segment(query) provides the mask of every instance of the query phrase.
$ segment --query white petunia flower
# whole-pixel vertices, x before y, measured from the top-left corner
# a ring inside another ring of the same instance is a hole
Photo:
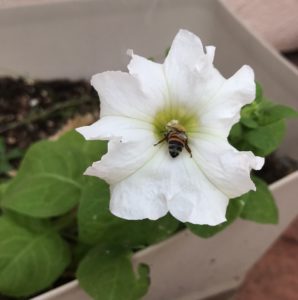
[[[132,58],[128,66],[129,73],[110,71],[94,75],[91,82],[99,94],[101,102],[101,119],[90,126],[83,127],[76,129],[88,140],[109,140],[107,154],[86,170],[85,174],[102,178],[109,183],[111,192],[110,209],[113,214],[122,218],[134,220],[148,218],[154,220],[166,215],[168,211],[180,221],[201,224],[216,225],[225,221],[225,214],[229,199],[239,196],[251,190],[255,190],[255,186],[250,177],[251,168],[258,170],[263,166],[264,158],[254,156],[252,152],[241,152],[232,147],[227,140],[231,127],[239,121],[241,108],[255,99],[254,71],[248,66],[244,66],[229,79],[225,79],[213,66],[215,47],[207,46],[205,52],[199,37],[185,30],[180,30],[174,40],[163,65],[131,53]]]

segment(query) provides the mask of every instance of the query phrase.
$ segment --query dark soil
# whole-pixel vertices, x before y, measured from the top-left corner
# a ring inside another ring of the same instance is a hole
[[[266,157],[266,158],[264,167],[259,171],[254,173],[257,175],[267,182],[269,184],[274,182],[297,170],[298,170],[298,161],[287,156],[276,154],[278,153],[274,153]]]
[[[78,114],[83,115],[87,113],[98,115],[99,109],[99,103],[97,94],[88,82],[81,80],[75,81],[63,80],[41,81],[35,81],[24,78],[7,78],[0,78],[0,156],[7,156],[0,158],[0,164],[8,163],[11,168],[17,168],[22,156],[27,148],[35,141],[46,138],[54,134],[63,127],[66,121]],[[10,168],[8,166],[1,171],[0,167],[0,176]]]
[[[291,52],[283,53],[283,56],[295,65],[296,65],[297,68],[298,64],[298,49],[292,51]]]

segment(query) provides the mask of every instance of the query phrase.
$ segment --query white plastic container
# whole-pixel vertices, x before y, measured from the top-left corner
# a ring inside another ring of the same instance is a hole
[[[23,75],[35,78],[89,78],[95,73],[107,70],[125,69],[128,59],[125,53],[129,47],[143,56],[161,58],[179,28],[189,29],[201,37],[205,45],[217,45],[215,64],[224,75],[229,76],[244,64],[249,64],[254,68],[257,80],[261,83],[267,96],[282,103],[298,108],[298,72],[273,49],[242,24],[228,9],[223,0],[161,0],[157,1],[139,0],[83,0],[45,1],[39,2],[31,0],[25,2],[13,0],[14,5],[0,8],[0,38],[1,44],[0,75]],[[298,192],[298,171],[270,186],[281,212],[279,225],[261,225],[240,220],[221,233],[207,240],[201,239],[186,230],[159,244],[137,253],[132,260],[136,263],[144,262],[150,265],[151,283],[149,292],[143,299],[150,300],[197,300],[230,290],[238,286],[250,268],[271,245],[297,214],[298,206],[296,199]],[[89,299],[75,281],[35,298],[35,300],[82,300]],[[291,125],[281,151],[298,159],[297,122]]]

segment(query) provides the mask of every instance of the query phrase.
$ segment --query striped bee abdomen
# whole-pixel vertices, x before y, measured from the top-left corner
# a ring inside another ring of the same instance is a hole
[[[173,158],[177,157],[182,151],[184,147],[190,155],[191,158],[192,156],[191,150],[188,144],[188,138],[184,128],[181,126],[177,120],[171,120],[166,126],[166,132],[164,132],[164,137],[155,144],[153,145],[156,146],[165,141],[168,143],[168,148],[170,156]]]
[[[182,151],[185,145],[185,138],[188,139],[185,137],[183,136],[182,138],[181,133],[169,133],[168,138],[167,137],[168,144],[169,154],[174,158],[178,156]]]

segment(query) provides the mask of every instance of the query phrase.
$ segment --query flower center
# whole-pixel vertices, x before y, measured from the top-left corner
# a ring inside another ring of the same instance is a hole
[[[174,106],[168,106],[157,112],[153,121],[154,132],[157,138],[160,139],[164,137],[164,134],[167,130],[167,125],[174,121],[178,124],[183,128],[184,128],[186,133],[190,136],[192,132],[198,131],[199,121],[196,112],[194,112],[189,108],[176,105]]]

